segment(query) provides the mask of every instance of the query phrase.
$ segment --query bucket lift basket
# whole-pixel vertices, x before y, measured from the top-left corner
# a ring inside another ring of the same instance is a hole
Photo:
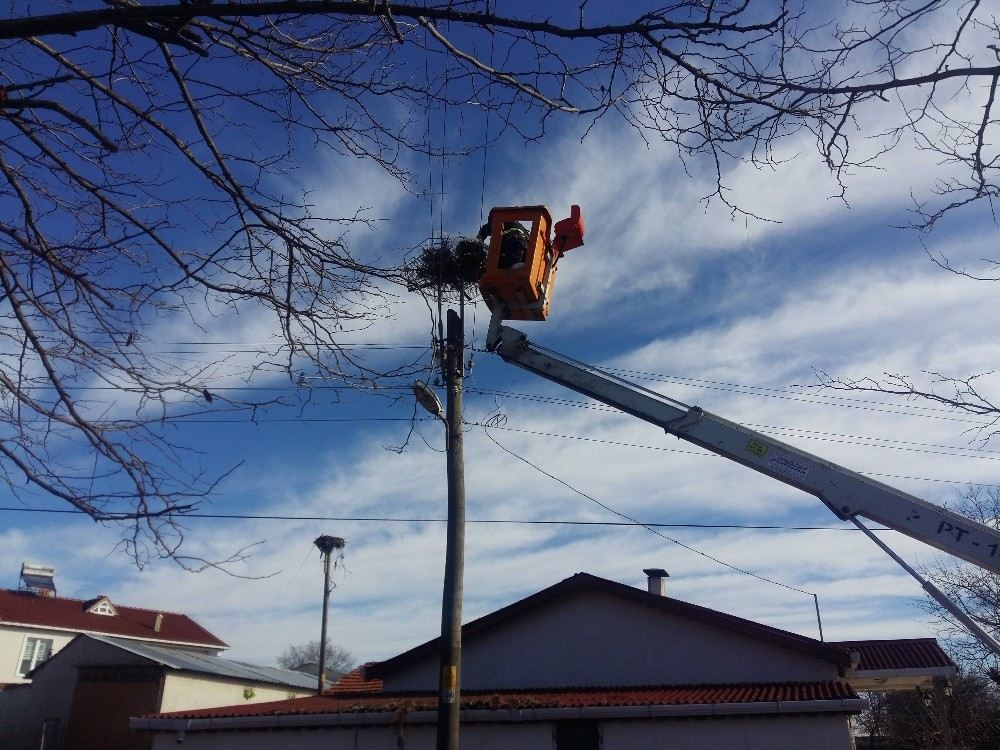
[[[575,206],[571,217],[557,223],[555,244],[551,238],[553,225],[551,216],[544,206],[495,207],[489,213],[490,245],[486,262],[486,269],[479,282],[481,294],[492,312],[501,306],[503,318],[513,320],[543,320],[547,318],[555,277],[556,263],[564,252],[583,244],[583,222],[579,207]]]

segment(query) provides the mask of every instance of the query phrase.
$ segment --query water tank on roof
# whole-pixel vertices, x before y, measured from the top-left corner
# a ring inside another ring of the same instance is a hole
[[[34,564],[22,563],[19,586],[19,590],[29,591],[41,596],[49,596],[53,597],[57,594],[54,582],[54,567]]]

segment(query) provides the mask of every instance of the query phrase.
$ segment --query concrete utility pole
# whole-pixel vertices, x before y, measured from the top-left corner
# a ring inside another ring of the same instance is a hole
[[[465,514],[464,459],[462,436],[464,366],[464,328],[462,318],[453,310],[447,310],[447,342],[445,356],[447,452],[448,512],[445,570],[443,592],[438,712],[436,750],[459,750],[460,681],[461,677],[461,625],[463,586]]]
[[[328,608],[329,596],[331,591],[330,582],[330,562],[332,550],[339,550],[344,548],[346,544],[344,538],[323,535],[314,540],[315,546],[320,550],[324,564],[324,585],[321,632],[319,654],[319,661],[317,694],[322,696],[326,680],[326,655]]]

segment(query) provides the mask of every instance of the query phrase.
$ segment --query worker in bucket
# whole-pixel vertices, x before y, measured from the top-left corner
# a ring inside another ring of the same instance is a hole
[[[519,222],[513,221],[503,223],[500,255],[497,267],[501,269],[513,269],[522,267],[526,259],[530,232]],[[488,221],[481,228],[477,236],[478,240],[483,241],[491,235],[491,226]]]

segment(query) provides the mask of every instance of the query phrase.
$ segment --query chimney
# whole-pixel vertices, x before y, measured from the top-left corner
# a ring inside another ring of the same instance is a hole
[[[162,613],[157,613],[156,616],[154,626],[154,631],[158,633],[161,631],[162,624],[164,616]]]
[[[649,593],[659,596],[666,596],[665,589],[665,580],[669,575],[666,570],[659,568],[648,568],[642,570],[647,576],[647,589]]]

